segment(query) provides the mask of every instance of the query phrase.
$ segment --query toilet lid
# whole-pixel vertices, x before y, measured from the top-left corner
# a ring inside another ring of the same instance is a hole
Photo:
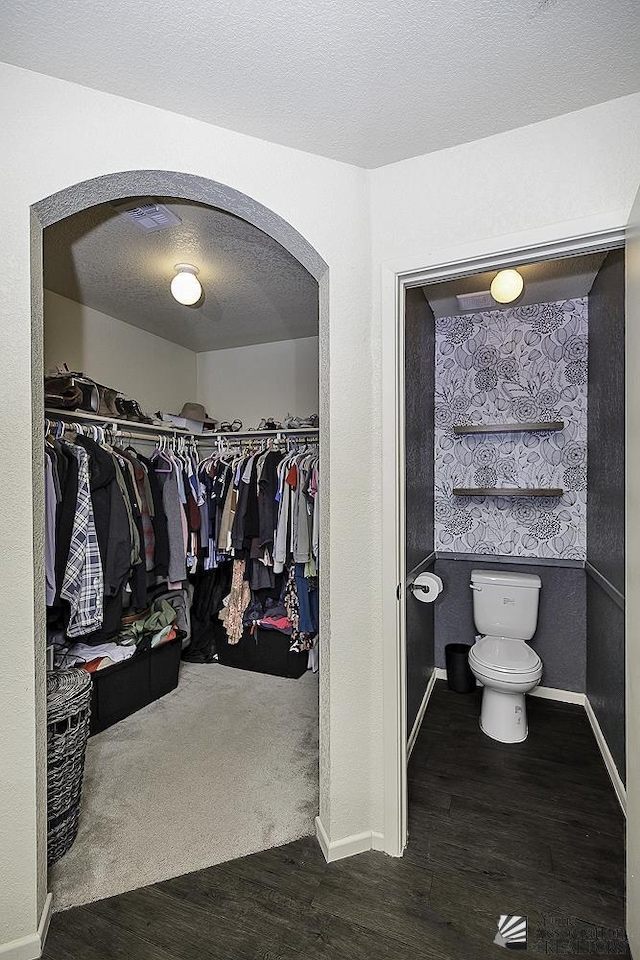
[[[475,643],[471,649],[474,659],[481,665],[505,672],[526,672],[536,670],[541,664],[541,660],[534,650],[523,641],[514,639],[487,636]]]

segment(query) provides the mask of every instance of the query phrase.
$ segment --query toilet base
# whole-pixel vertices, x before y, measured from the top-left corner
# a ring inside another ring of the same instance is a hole
[[[483,689],[481,713],[479,724],[483,733],[494,740],[505,743],[517,743],[526,740],[528,733],[525,694],[520,692],[512,693],[490,688],[485,685]]]

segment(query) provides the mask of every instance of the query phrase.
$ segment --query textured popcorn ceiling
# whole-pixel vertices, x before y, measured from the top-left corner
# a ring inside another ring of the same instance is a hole
[[[211,3],[188,0],[117,0],[101,4],[72,0],[4,0],[0,26],[0,58],[26,68],[167,109],[274,142],[369,167],[471,141],[640,90],[640,23],[637,0],[456,0],[403,0],[402,4],[367,0],[221,0]]]
[[[318,285],[304,267],[273,239],[249,223],[230,214],[200,204],[169,199],[161,201],[181,218],[181,224],[147,235],[121,215],[111,203],[92,207],[47,228],[44,233],[44,284],[47,289],[198,352],[318,335]],[[202,304],[192,308],[179,305],[171,296],[169,286],[178,261],[196,264],[205,295]]]

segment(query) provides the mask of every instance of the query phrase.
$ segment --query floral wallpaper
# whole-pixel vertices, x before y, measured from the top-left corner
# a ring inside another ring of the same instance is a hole
[[[435,437],[435,549],[453,552],[583,560],[586,556],[586,484],[588,311],[587,298],[582,298],[437,319],[436,326]],[[565,492],[561,498],[454,498],[453,487],[506,487],[561,487]],[[566,425],[562,431],[548,432],[454,435],[453,424],[480,424],[537,421],[563,420]]]

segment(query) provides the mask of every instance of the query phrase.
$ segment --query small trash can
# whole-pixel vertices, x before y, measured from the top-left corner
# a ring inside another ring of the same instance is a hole
[[[89,733],[91,695],[91,679],[89,674],[81,669],[70,669],[50,672],[47,676],[47,780],[48,860],[49,866],[60,859],[72,845],[77,836],[86,746]]]
[[[448,688],[459,693],[469,693],[475,691],[476,687],[475,678],[469,666],[468,657],[471,646],[463,643],[450,643],[445,646],[445,653]]]

